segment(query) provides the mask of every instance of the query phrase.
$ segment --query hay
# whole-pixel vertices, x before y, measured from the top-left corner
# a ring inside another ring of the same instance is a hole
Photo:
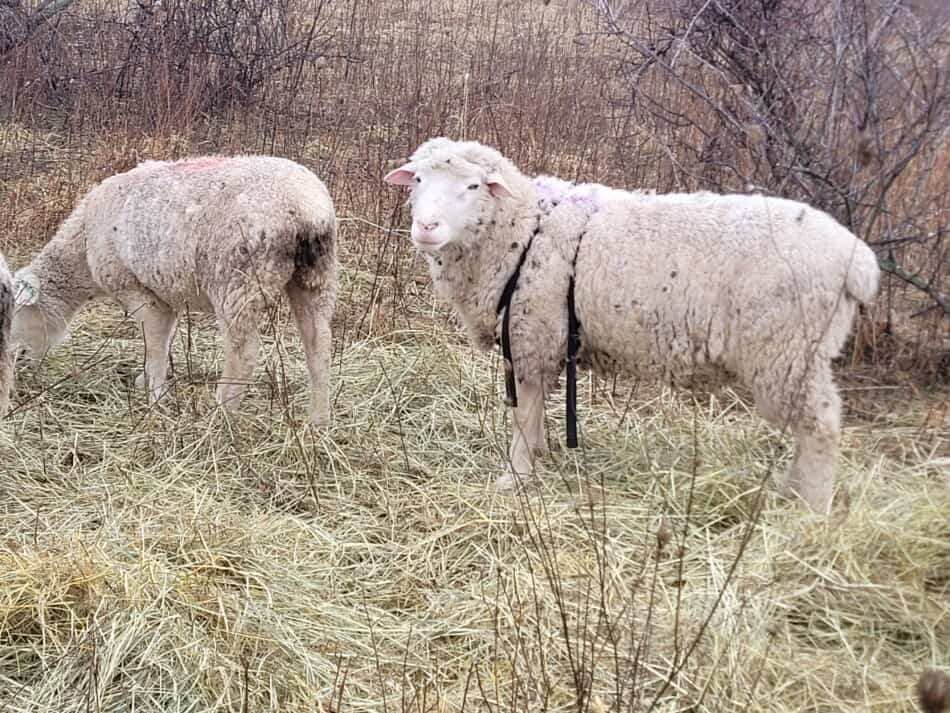
[[[490,487],[510,424],[498,397],[497,360],[475,354],[444,326],[347,343],[334,367],[336,421],[326,435],[305,430],[306,378],[298,343],[281,312],[266,329],[262,368],[240,418],[229,421],[212,407],[210,388],[221,354],[210,320],[197,319],[176,339],[173,400],[167,409],[149,411],[131,385],[142,356],[134,328],[104,306],[80,319],[71,340],[38,369],[20,372],[17,413],[0,428],[0,707],[5,711],[129,711],[279,710],[456,711],[646,710],[658,698],[655,710],[771,711],[914,711],[914,683],[924,667],[950,667],[950,498],[945,465],[949,440],[939,429],[920,430],[921,417],[909,409],[868,424],[849,417],[840,470],[847,496],[828,521],[805,513],[776,497],[768,473],[786,466],[788,442],[751,414],[743,399],[728,389],[701,397],[638,385],[582,385],[582,451],[556,451],[544,460],[545,480],[516,498],[500,496]],[[559,442],[561,405],[554,403],[547,419],[551,441]]]

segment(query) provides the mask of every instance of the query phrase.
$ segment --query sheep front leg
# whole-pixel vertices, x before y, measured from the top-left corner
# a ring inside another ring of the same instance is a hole
[[[15,349],[11,348],[3,348],[4,344],[0,340],[0,420],[6,416],[9,404],[10,395],[13,389],[14,381]]]
[[[534,469],[534,456],[543,443],[543,419],[544,395],[541,386],[522,382],[518,387],[518,405],[514,411],[512,439],[504,474],[496,480],[496,487],[503,490],[511,489],[520,482],[532,476]]]
[[[311,383],[311,397],[310,420],[312,425],[319,428],[330,424],[330,367],[332,351],[332,342],[330,320],[333,310],[332,305],[317,292],[292,285],[288,285],[286,292],[298,329],[304,350]]]
[[[249,385],[256,365],[259,348],[259,336],[256,330],[256,324],[251,324],[244,328],[238,328],[227,325],[222,321],[219,327],[224,340],[225,360],[216,395],[216,401],[226,412],[233,413],[237,411]]]
[[[154,305],[144,307],[140,318],[145,346],[145,370],[136,380],[136,387],[147,388],[148,401],[151,406],[160,401],[167,393],[167,379],[168,357],[170,350],[172,336],[177,316],[171,311]]]

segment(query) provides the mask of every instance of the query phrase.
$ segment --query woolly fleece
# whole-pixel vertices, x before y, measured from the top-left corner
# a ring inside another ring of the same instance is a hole
[[[257,326],[266,310],[282,293],[287,296],[304,343],[313,388],[311,419],[321,425],[329,418],[328,378],[330,353],[330,319],[335,307],[337,288],[335,249],[336,224],[333,203],[323,183],[307,169],[287,159],[262,156],[200,157],[175,162],[150,161],[107,179],[89,191],[31,264],[16,274],[17,281],[34,287],[36,300],[19,308],[13,321],[14,338],[40,355],[60,340],[68,322],[83,304],[103,296],[111,296],[142,324],[146,345],[146,379],[152,399],[159,399],[166,391],[167,354],[177,315],[186,309],[215,313],[225,344],[225,361],[217,401],[235,410],[252,374],[258,350]]]
[[[879,271],[873,251],[831,217],[799,202],[755,195],[678,194],[660,195],[619,190],[595,184],[575,185],[553,177],[528,178],[496,150],[479,144],[439,138],[422,143],[405,166],[419,176],[440,172],[463,176],[475,170],[500,175],[513,197],[480,201],[477,215],[465,216],[465,229],[437,253],[426,255],[436,292],[454,305],[474,345],[487,349],[497,342],[501,320],[495,309],[503,288],[530,239],[531,245],[511,305],[511,337],[519,397],[507,474],[498,481],[503,486],[533,470],[533,452],[543,449],[542,398],[555,387],[566,358],[568,280],[574,275],[582,344],[578,363],[601,374],[625,373],[657,375],[682,384],[701,372],[739,380],[752,390],[759,413],[776,426],[789,428],[796,441],[795,455],[783,489],[824,513],[830,508],[840,428],[840,403],[829,362],[840,353],[859,304],[868,304],[878,291]]]
[[[14,352],[11,341],[11,328],[14,306],[12,277],[3,256],[0,254],[0,420],[6,415],[9,401],[9,396],[12,385]]]

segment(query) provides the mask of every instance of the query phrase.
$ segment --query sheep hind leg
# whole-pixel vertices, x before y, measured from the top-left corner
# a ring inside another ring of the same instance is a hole
[[[257,362],[260,340],[254,323],[242,328],[235,328],[219,319],[220,329],[224,342],[225,360],[216,393],[216,401],[227,413],[236,413],[251,381]]]
[[[541,445],[539,437],[543,438],[543,418],[544,396],[541,386],[526,383],[518,384],[518,405],[514,410],[512,439],[508,454],[505,471],[496,481],[496,487],[502,490],[510,490],[533,475],[535,454]]]
[[[768,420],[778,427],[787,426],[794,440],[794,452],[791,465],[786,478],[779,486],[779,491],[785,496],[803,501],[816,512],[826,514],[830,511],[832,500],[839,447],[841,402],[828,365],[816,366],[813,373],[796,397],[800,406],[792,411],[793,417],[775,418],[781,414],[777,409],[759,408]]]
[[[291,284],[287,287],[286,292],[298,329],[304,350],[311,382],[311,396],[310,419],[312,425],[319,428],[329,425],[330,419],[330,367],[332,352],[332,339],[330,322],[332,313],[332,305],[326,304],[319,293]]]

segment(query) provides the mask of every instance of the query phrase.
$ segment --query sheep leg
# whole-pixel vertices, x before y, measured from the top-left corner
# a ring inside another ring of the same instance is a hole
[[[233,414],[238,409],[253,375],[257,360],[260,340],[256,328],[256,324],[252,324],[245,328],[239,329],[219,320],[221,332],[224,340],[225,360],[216,393],[216,402],[228,412]]]
[[[781,428],[788,427],[794,439],[794,454],[787,477],[778,486],[784,496],[802,500],[816,512],[827,514],[831,508],[840,433],[840,398],[832,378],[829,364],[814,364],[812,373],[804,376],[805,383],[780,405],[777,396],[770,400],[760,392],[756,396],[757,407],[761,414],[775,426]],[[795,384],[794,380],[787,378],[785,384]]]
[[[788,496],[799,497],[818,513],[828,514],[832,503],[836,464],[838,459],[840,431],[840,398],[829,373],[826,378],[816,379],[808,391],[801,417],[790,425],[795,442],[795,451],[788,475],[780,490]]]
[[[535,436],[533,446],[533,452],[536,457],[543,456],[548,453],[548,447],[545,429],[544,412],[544,400],[542,396],[540,400],[539,413],[534,419],[535,429]]]
[[[13,389],[14,377],[15,348],[8,348],[0,351],[0,420],[6,416],[9,403],[10,395]]]
[[[330,421],[330,368],[332,349],[330,318],[332,314],[332,306],[327,308],[319,293],[291,284],[287,286],[286,292],[298,329],[305,353],[311,384],[311,397],[310,420],[314,427],[326,427]]]
[[[503,490],[512,488],[532,475],[534,470],[534,455],[540,444],[539,437],[543,438],[543,418],[544,396],[542,388],[538,385],[521,382],[518,386],[518,405],[514,410],[512,441],[508,454],[505,472],[496,481],[496,487]]]
[[[167,394],[167,379],[168,359],[176,318],[175,312],[153,305],[145,307],[141,319],[142,330],[145,343],[145,370],[135,382],[139,388],[147,387],[149,404],[156,404]]]
[[[136,389],[147,389],[149,405],[153,405],[162,399],[167,393],[166,378],[171,339],[176,321],[176,315],[173,310],[150,294],[137,291],[129,291],[116,295],[117,301],[123,306],[129,317],[140,324],[145,345],[145,360],[144,371],[135,378]]]

